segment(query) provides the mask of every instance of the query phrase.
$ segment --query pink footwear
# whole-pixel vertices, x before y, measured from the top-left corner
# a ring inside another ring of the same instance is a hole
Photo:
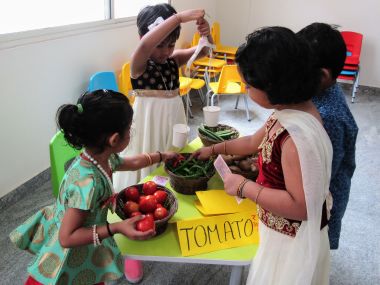
[[[126,278],[128,282],[133,284],[137,283],[141,281],[143,277],[143,269],[142,262],[137,260],[129,259],[125,258],[124,263],[124,273]]]

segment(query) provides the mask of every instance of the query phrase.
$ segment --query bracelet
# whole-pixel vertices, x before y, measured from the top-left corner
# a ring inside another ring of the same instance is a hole
[[[240,182],[240,184],[238,185],[236,197],[237,196],[241,198],[243,198],[242,192],[242,188],[249,180],[245,178]]]
[[[215,151],[215,145],[214,143],[211,147],[211,154],[212,156],[216,154]]]
[[[255,204],[257,204],[258,198],[261,192],[265,187],[260,185],[259,184],[260,188],[259,187],[258,191],[255,198]]]
[[[247,179],[246,178],[240,187],[240,196],[238,197],[243,198],[245,198],[244,193],[243,195],[244,186],[250,181]]]
[[[101,245],[101,243],[99,239],[99,236],[96,229],[98,227],[95,225],[93,225],[93,241],[94,247],[98,247],[96,246]]]
[[[159,151],[156,152],[159,154],[159,163],[162,162],[162,153]]]
[[[109,236],[113,236],[115,234],[113,233],[112,232],[110,228],[110,226],[108,222],[109,221],[106,221],[106,225]]]
[[[153,162],[151,156],[147,153],[143,153],[143,154],[147,160],[148,164],[148,166],[153,164]]]
[[[179,18],[181,17],[177,15],[179,14],[174,13],[176,14],[173,14],[177,19],[179,22],[178,24],[181,24],[182,22],[181,18]]]

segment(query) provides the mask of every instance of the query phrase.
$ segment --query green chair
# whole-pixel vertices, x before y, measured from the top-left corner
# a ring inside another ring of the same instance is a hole
[[[64,137],[63,133],[60,131],[58,131],[51,140],[49,145],[50,153],[51,174],[51,178],[53,190],[53,195],[57,198],[59,191],[59,187],[64,175],[67,168],[66,164],[76,156],[80,154],[80,150],[75,149],[68,144]]]

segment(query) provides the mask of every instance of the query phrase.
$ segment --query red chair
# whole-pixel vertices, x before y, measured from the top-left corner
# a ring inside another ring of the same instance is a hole
[[[353,85],[352,92],[352,97],[351,102],[354,103],[355,99],[355,94],[357,90],[359,83],[360,59],[363,35],[359,33],[348,31],[342,31],[341,34],[345,42],[347,49],[347,54],[344,67],[341,73],[338,77],[338,79],[352,81]]]
[[[348,55],[345,62],[346,65],[359,65],[360,63],[360,58],[362,43],[363,35],[359,33],[348,31],[342,31],[341,34],[346,44],[347,50]]]

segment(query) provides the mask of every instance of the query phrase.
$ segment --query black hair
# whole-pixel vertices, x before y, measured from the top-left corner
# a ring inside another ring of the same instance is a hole
[[[158,17],[162,17],[165,20],[175,14],[177,14],[176,10],[169,4],[165,3],[161,3],[163,4],[159,4],[151,6],[147,6],[140,11],[137,17],[137,22],[138,32],[140,36],[144,36],[149,31],[148,26],[155,22]],[[174,42],[178,39],[180,35],[180,30],[181,28],[179,24],[168,36],[164,41],[167,42]]]
[[[296,34],[302,37],[307,41],[308,41],[314,53],[315,63],[318,68],[325,68],[330,70],[331,72],[332,79],[336,79],[342,71],[346,57],[346,46],[343,38],[340,32],[334,27],[328,24],[322,23],[312,23],[301,30]]]
[[[311,51],[309,46],[306,41],[299,38],[289,29],[282,27],[266,27],[255,31],[247,36],[245,43],[239,47],[236,55],[236,59],[239,69],[247,83],[252,86],[265,92],[271,104],[291,104],[304,102],[310,99],[317,93],[321,76],[321,72],[311,64]]]
[[[77,149],[88,147],[94,148],[98,152],[102,152],[108,144],[107,138],[114,133],[118,133],[123,137],[131,124],[133,113],[132,108],[127,97],[121,93],[110,90],[101,89],[91,92],[87,92],[78,99],[77,105],[71,104],[67,104],[60,106],[57,112],[56,117],[57,126],[64,133],[64,137],[71,146]]]

